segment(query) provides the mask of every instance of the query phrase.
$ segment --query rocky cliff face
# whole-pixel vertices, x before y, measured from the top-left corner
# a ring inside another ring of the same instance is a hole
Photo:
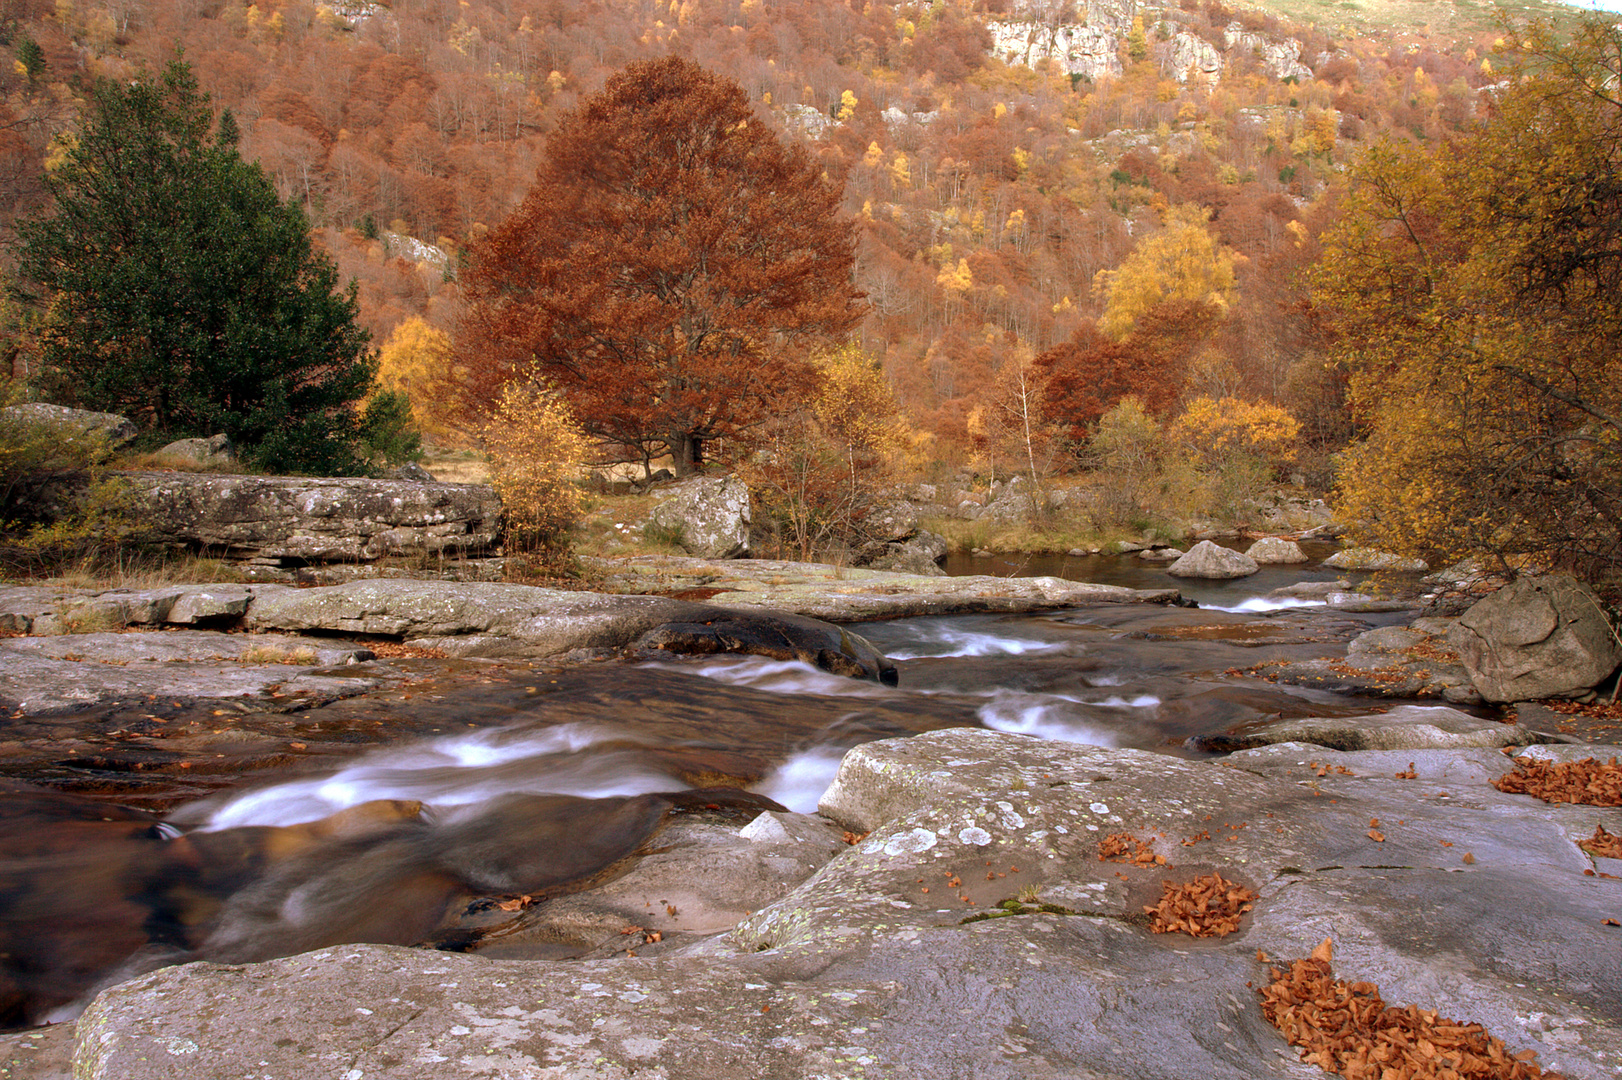
[[[478,554],[495,545],[499,535],[501,503],[488,486],[346,478],[328,479],[208,474],[138,472],[121,474],[129,484],[141,520],[152,540],[201,548],[236,558],[267,562],[366,562],[394,554]]]
[[[1148,32],[1150,55],[1166,76],[1185,83],[1192,78],[1218,81],[1227,67],[1243,56],[1252,60],[1258,70],[1275,79],[1310,79],[1313,71],[1300,60],[1300,42],[1248,30],[1236,22],[1225,28],[1221,47],[1177,25],[1183,14],[1175,8],[1142,7],[1130,2],[1094,2],[1074,19],[1064,19],[1066,12],[1046,3],[1015,4],[1012,18],[987,22],[992,38],[991,55],[1006,63],[1034,67],[1054,61],[1070,76],[1096,80],[1122,75],[1122,55],[1135,18],[1140,15]]]

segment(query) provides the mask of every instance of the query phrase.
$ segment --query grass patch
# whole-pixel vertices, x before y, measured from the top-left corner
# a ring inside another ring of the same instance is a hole
[[[16,573],[15,579],[55,587],[92,590],[124,589],[141,590],[177,585],[239,583],[247,580],[238,566],[218,559],[181,550],[122,546],[108,551],[70,559],[54,564],[39,564],[30,572]]]
[[[308,666],[315,665],[317,661],[317,653],[313,648],[306,646],[289,647],[274,645],[261,645],[251,647],[243,652],[238,659],[242,664],[263,665],[278,664]]]
[[[488,459],[481,450],[424,445],[423,456],[419,463],[439,481],[453,483],[489,484],[491,476]]]

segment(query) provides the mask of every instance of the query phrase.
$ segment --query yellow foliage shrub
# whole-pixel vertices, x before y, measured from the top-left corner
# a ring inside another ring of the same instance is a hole
[[[590,446],[566,403],[552,390],[533,380],[515,380],[505,386],[483,436],[491,464],[491,483],[503,501],[508,547],[535,557],[545,566],[556,568],[567,563],[571,531],[583,509],[584,494],[573,477]]]
[[[441,438],[456,434],[449,420],[449,406],[455,399],[455,375],[450,337],[445,333],[431,326],[420,317],[411,317],[398,324],[379,352],[376,381],[379,389],[404,393],[410,400],[413,421],[424,433]]]
[[[1186,447],[1199,464],[1208,467],[1218,466],[1239,457],[1259,459],[1270,464],[1279,464],[1293,460],[1295,443],[1301,424],[1281,407],[1264,403],[1253,403],[1230,397],[1218,399],[1201,396],[1190,401],[1183,413],[1172,422],[1167,433],[1171,440]]]

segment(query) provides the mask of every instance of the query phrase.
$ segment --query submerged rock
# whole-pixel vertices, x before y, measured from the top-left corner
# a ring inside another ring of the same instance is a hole
[[[1245,724],[1220,734],[1192,738],[1187,742],[1190,748],[1206,752],[1222,753],[1287,742],[1306,743],[1337,750],[1440,750],[1470,747],[1498,748],[1559,740],[1555,737],[1537,732],[1522,725],[1481,718],[1444,706],[1408,706],[1397,706],[1385,712],[1341,717],[1312,717]]]

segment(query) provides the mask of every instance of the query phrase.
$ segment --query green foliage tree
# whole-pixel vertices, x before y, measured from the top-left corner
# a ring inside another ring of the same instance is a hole
[[[55,205],[47,215],[21,225],[20,268],[41,289],[38,331],[43,389],[56,400],[131,416],[162,439],[227,432],[255,465],[272,470],[332,473],[356,469],[360,421],[354,405],[370,390],[374,365],[365,331],[356,325],[356,292],[339,293],[332,261],[313,250],[303,213],[282,203],[258,166],[242,161],[234,145],[235,122],[224,124],[215,138],[209,102],[186,64],[175,60],[157,78],[95,84],[80,132],[46,180]]]
[[[1622,321],[1622,100],[1622,29],[1594,15],[1568,40],[1535,23],[1516,42],[1521,60],[1481,128],[1434,152],[1393,144],[1367,154],[1358,166],[1346,218],[1331,234],[1314,276],[1315,292],[1337,335],[1336,357],[1350,374],[1350,400],[1364,436],[1347,454],[1338,492],[1343,513],[1363,524],[1367,540],[1401,551],[1442,559],[1487,552],[1512,565],[1565,566],[1599,581],[1622,578]]]

